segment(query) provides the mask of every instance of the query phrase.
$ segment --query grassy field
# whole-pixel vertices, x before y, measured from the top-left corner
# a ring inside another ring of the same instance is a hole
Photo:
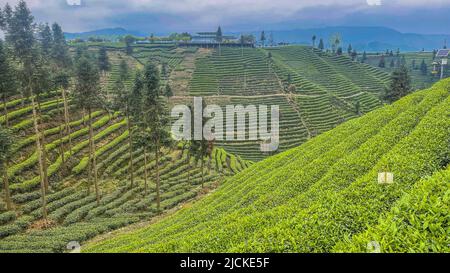
[[[448,229],[448,212],[449,202],[448,179],[450,118],[450,80],[445,80],[426,90],[416,92],[391,105],[381,108],[356,119],[347,122],[295,148],[258,163],[228,180],[217,191],[192,205],[152,225],[87,246],[86,252],[333,252],[368,251],[363,247],[376,240],[383,252],[449,252]],[[378,172],[391,171],[394,175],[394,184],[386,185],[377,183]]]

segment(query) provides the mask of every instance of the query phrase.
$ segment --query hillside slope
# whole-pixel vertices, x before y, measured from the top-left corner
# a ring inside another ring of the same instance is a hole
[[[223,107],[227,105],[280,105],[281,127],[279,153],[298,146],[315,136],[334,128],[343,122],[381,107],[382,103],[379,98],[390,80],[388,73],[369,65],[355,62],[345,55],[338,56],[320,51],[309,46],[291,46],[268,48],[231,48],[223,46],[220,50],[190,47],[186,48],[178,47],[174,44],[158,44],[134,45],[132,54],[128,57],[124,52],[124,43],[86,43],[92,52],[97,52],[100,46],[106,46],[113,67],[105,80],[106,87],[112,89],[118,74],[119,61],[124,58],[131,67],[140,67],[149,60],[159,66],[163,85],[170,84],[175,96],[168,101],[172,106],[178,104],[192,104],[194,96],[201,96],[210,104],[217,104]],[[246,160],[259,161],[271,155],[260,151],[260,142],[247,140],[231,142],[217,142],[216,145]],[[132,84],[131,77],[128,82],[128,86]]]
[[[342,247],[342,243],[349,242],[356,234],[355,243],[365,241],[364,232],[370,227],[380,225],[380,235],[383,228],[384,218],[389,217],[390,213],[408,213],[414,203],[408,199],[407,194],[420,196],[420,181],[447,167],[450,160],[450,80],[445,80],[427,90],[416,92],[391,105],[374,111],[360,118],[349,121],[307,142],[301,146],[258,163],[230,179],[214,193],[190,207],[148,227],[88,246],[85,250],[92,252],[326,252],[355,250],[350,244]],[[408,251],[413,249],[419,251],[448,250],[448,220],[440,221],[441,229],[431,222],[433,240],[434,246],[415,249],[414,240],[408,240],[406,234],[403,246],[399,248],[382,245],[382,251]],[[394,173],[394,185],[377,184],[377,176],[380,171],[390,171]],[[437,184],[449,183],[437,174],[434,178]],[[447,193],[440,201],[448,205],[449,199]],[[420,236],[427,238],[431,233],[419,232]],[[380,241],[384,244],[395,243],[391,241]]]
[[[227,48],[203,50],[201,54],[196,54],[195,65],[187,80],[189,90],[184,94],[177,93],[178,103],[189,103],[193,96],[202,96],[223,107],[228,104],[237,105],[279,105],[281,113],[281,131],[279,152],[293,148],[305,142],[310,138],[333,128],[345,121],[383,106],[379,98],[389,81],[389,74],[365,64],[352,61],[348,56],[334,56],[306,46],[287,46],[261,49],[247,48]],[[238,142],[221,142],[217,144],[231,153],[239,155],[248,160],[259,161],[268,156],[260,151],[258,141],[240,141]],[[157,50],[140,50],[140,54],[134,56],[149,56],[151,59]],[[174,71],[186,70],[182,60]],[[160,49],[167,55],[173,54],[173,49]],[[172,77],[169,83],[176,87],[177,79]]]
[[[146,159],[143,149],[134,148],[130,151],[129,134],[127,127],[127,118],[119,113],[111,113],[104,109],[95,109],[91,117],[96,150],[97,173],[99,179],[100,201],[97,205],[95,193],[87,180],[89,169],[89,130],[87,124],[90,117],[81,109],[76,109],[71,95],[68,100],[69,120],[70,129],[66,131],[64,124],[63,103],[60,92],[51,92],[41,95],[39,128],[45,139],[46,152],[45,156],[48,169],[49,187],[47,194],[47,210],[50,229],[43,227],[41,203],[39,164],[36,149],[36,136],[33,126],[32,107],[29,99],[12,98],[6,103],[9,124],[15,140],[12,157],[8,167],[9,183],[12,196],[13,210],[7,212],[3,178],[0,182],[0,252],[62,252],[70,241],[82,242],[96,235],[122,227],[135,222],[146,221],[166,210],[175,209],[187,201],[196,198],[219,184],[224,178],[242,170],[252,163],[218,148],[214,148],[211,159],[206,159],[203,171],[199,162],[188,156],[187,151],[180,145],[164,150],[160,159],[161,199],[161,212],[156,209],[156,159],[153,153],[147,153]],[[102,80],[102,86],[107,92],[117,76],[120,61],[125,60],[133,67],[139,65],[135,60],[119,52],[110,52],[111,70]],[[133,162],[134,186],[130,181],[130,162]],[[6,115],[0,115],[0,127],[6,124]],[[146,190],[144,177],[148,173],[148,189]],[[201,187],[204,180],[205,188]],[[127,85],[131,84],[129,79]]]

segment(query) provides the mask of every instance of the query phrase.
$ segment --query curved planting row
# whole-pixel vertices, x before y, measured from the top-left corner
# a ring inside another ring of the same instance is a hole
[[[256,164],[229,180],[216,192],[188,208],[143,229],[92,245],[86,251],[125,252],[238,252],[244,251],[259,252],[329,252],[333,250],[342,250],[341,243],[346,242],[354,235],[361,234],[371,226],[376,226],[381,216],[392,210],[398,214],[399,210],[394,208],[398,201],[405,197],[405,193],[415,194],[415,183],[447,167],[450,152],[448,144],[450,125],[448,121],[450,105],[449,81],[444,81],[427,90],[415,93],[395,103],[348,122],[329,132],[323,134],[299,147]],[[430,241],[419,250],[445,249],[445,230],[429,220],[426,229],[439,233],[433,235],[437,240]],[[378,173],[385,171],[394,172],[394,184],[384,185],[377,182]],[[386,251],[395,251],[395,245],[387,244],[382,248]],[[436,203],[436,212],[442,212],[445,206]],[[383,243],[390,242],[388,237]]]

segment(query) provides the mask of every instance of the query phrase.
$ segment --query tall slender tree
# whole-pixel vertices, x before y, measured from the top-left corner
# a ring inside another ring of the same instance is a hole
[[[5,198],[7,210],[12,210],[12,203],[9,185],[8,168],[8,164],[11,159],[12,149],[14,142],[14,138],[10,131],[5,128],[0,127],[0,168],[2,173],[4,190],[5,190]]]
[[[37,61],[40,61],[39,51],[37,49],[35,37],[35,26],[34,19],[25,1],[22,0],[15,6],[14,11],[6,4],[3,14],[2,27],[5,33],[5,39],[7,43],[11,48],[14,56],[19,64],[19,78],[22,88],[22,97],[30,97],[32,106],[33,120],[36,143],[36,149],[39,165],[39,171],[41,183],[42,214],[44,219],[47,219],[46,198],[47,175],[45,165],[45,145],[41,144],[42,138],[39,127],[38,118],[38,112],[36,107],[35,94],[40,80],[36,73]]]
[[[382,55],[379,61],[378,67],[379,66],[381,68],[385,68],[386,66],[385,56],[383,55]]]
[[[428,73],[428,68],[427,64],[426,64],[424,59],[423,59],[421,64],[420,66],[420,70],[422,74],[423,75],[427,75]]]
[[[143,89],[144,85],[143,81],[143,77],[140,71],[138,70],[135,75],[134,80],[133,87],[131,91],[127,100],[129,104],[128,109],[128,126],[129,134],[128,138],[129,144],[129,170],[131,186],[132,188],[134,184],[134,169],[133,144],[135,143],[134,138],[136,127],[141,128],[145,128],[142,115],[143,111]]]
[[[363,53],[362,59],[361,57],[361,62],[364,63],[367,61],[367,54],[365,50]]]
[[[241,50],[241,55],[243,58],[244,54],[244,49],[245,39],[244,35],[242,35],[240,36]]]
[[[110,70],[111,65],[109,61],[109,57],[108,56],[106,47],[101,47],[98,54],[98,66],[102,73],[104,74],[108,71]]]
[[[124,82],[128,80],[130,76],[129,69],[127,62],[123,59],[122,59],[119,65],[119,79]]]
[[[115,84],[114,92],[113,109],[120,112],[124,114],[127,120],[128,137],[129,153],[129,163],[128,172],[130,176],[131,187],[135,186],[134,185],[134,164],[133,162],[134,142],[133,138],[134,134],[133,117],[138,117],[139,113],[135,112],[135,116],[134,115],[131,103],[140,103],[139,101],[133,100],[132,95],[136,95],[136,99],[140,100],[141,95],[139,89],[136,94],[134,89],[139,88],[141,90],[142,86],[139,72],[136,77],[138,77],[135,81],[132,92],[126,88],[125,82],[123,81],[127,79],[125,74],[119,76]]]
[[[411,84],[411,80],[408,69],[407,67],[402,65],[392,73],[391,79],[391,84],[389,88],[385,90],[384,100],[391,103],[394,102],[410,93],[412,89]]]
[[[260,40],[263,48],[264,46],[265,48],[265,44],[266,38],[265,31],[263,30],[261,33]]]
[[[196,162],[200,161],[201,171],[201,180],[202,188],[204,188],[204,180],[205,182],[204,176],[205,172],[204,171],[205,159],[212,156],[213,147],[213,143],[214,142],[206,140],[204,137],[200,140],[195,140],[193,137],[191,141],[190,140],[189,152]],[[202,109],[202,114],[206,108],[206,104],[204,100],[203,102]],[[204,124],[208,121],[207,118],[203,117],[203,121],[202,119],[203,124]]]
[[[173,97],[174,94],[173,93],[172,89],[169,84],[166,84],[164,92],[165,97],[169,98],[168,99],[172,97]]]
[[[3,105],[5,124],[8,129],[9,123],[7,103],[8,98],[17,94],[17,90],[18,86],[16,81],[16,77],[15,73],[14,68],[11,63],[11,61],[7,54],[2,40],[0,40],[0,94],[2,99]]]
[[[322,51],[326,48],[325,47],[323,39],[321,38],[319,42],[318,48]]]
[[[97,203],[100,204],[100,196],[98,184],[98,178],[96,162],[96,154],[95,141],[92,123],[92,110],[102,104],[99,97],[100,83],[100,78],[98,69],[90,60],[83,56],[78,62],[76,66],[76,78],[75,95],[74,99],[76,104],[85,108],[88,112],[89,147],[89,160],[88,183],[88,188],[90,189],[92,182],[92,174],[94,177],[94,184]]]
[[[130,35],[128,35],[124,37],[123,40],[125,43],[125,51],[127,55],[131,55],[133,53],[133,49],[132,45],[136,40],[136,38]]]
[[[162,148],[171,144],[171,137],[168,129],[170,122],[168,111],[160,98],[160,77],[158,69],[154,64],[149,63],[144,67],[143,82],[143,112],[144,122],[143,120],[144,129],[148,131],[148,136],[152,145],[155,155],[156,173],[157,209],[160,210],[160,175],[159,170],[161,151]]]
[[[49,57],[53,46],[53,39],[52,32],[48,23],[44,24],[40,24],[39,27],[39,38],[41,47],[41,51],[44,56]]]
[[[53,45],[51,50],[51,54],[53,61],[54,62],[55,62],[59,68],[64,68],[66,69],[72,66],[72,61],[69,52],[69,48],[66,41],[63,31],[59,24],[55,23],[52,25]]]

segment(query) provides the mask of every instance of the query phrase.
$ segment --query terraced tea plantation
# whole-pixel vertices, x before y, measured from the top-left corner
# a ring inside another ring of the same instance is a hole
[[[276,48],[260,49],[246,48],[242,49],[228,48],[216,49],[196,59],[195,70],[190,81],[189,90],[190,96],[200,96],[211,97],[221,105],[226,103],[236,105],[279,105],[281,113],[280,124],[281,135],[280,151],[284,151],[304,143],[308,139],[333,128],[342,122],[371,111],[381,106],[379,97],[389,80],[389,74],[365,64],[356,63],[346,56],[332,56],[306,46],[289,46]],[[249,160],[258,161],[269,155],[260,152],[259,143],[248,141],[219,143],[220,146]],[[294,92],[287,90],[292,85],[296,87]]]
[[[450,252],[448,211],[450,206],[449,176],[450,150],[450,80],[445,80],[426,90],[416,92],[394,103],[347,122],[330,131],[320,135],[300,146],[260,162],[231,178],[216,191],[203,199],[154,224],[88,245],[83,251],[90,252],[274,252],[374,252],[373,246],[379,245],[381,252]],[[379,173],[388,172],[393,174],[393,184],[381,184],[378,179]]]
[[[15,210],[5,212],[3,184],[0,194],[0,252],[60,252],[65,250],[68,243],[72,241],[82,242],[97,235],[137,222],[150,219],[161,213],[156,209],[155,172],[155,159],[149,152],[147,171],[144,167],[144,156],[142,150],[133,150],[133,160],[136,184],[131,188],[128,169],[130,158],[127,125],[127,120],[118,113],[110,113],[100,110],[93,112],[92,117],[95,141],[97,146],[96,155],[101,195],[100,205],[96,201],[96,197],[92,190],[88,191],[86,179],[88,168],[88,129],[85,125],[89,118],[79,110],[74,110],[69,100],[69,109],[71,110],[70,135],[63,135],[62,101],[57,93],[51,93],[44,96],[41,103],[42,121],[41,128],[46,141],[46,155],[50,188],[47,198],[48,218],[51,222],[52,227],[43,229],[41,225],[42,213],[41,205],[40,180],[30,102],[28,100],[14,99],[6,104],[9,111],[9,124],[18,138],[12,161],[9,167],[10,187]],[[204,176],[205,188],[202,188],[202,175],[200,164],[193,159],[188,159],[187,152],[179,147],[165,151],[160,161],[161,195],[161,209],[164,211],[176,208],[186,201],[191,200],[215,187],[225,178],[243,170],[252,164],[217,147],[213,152],[211,160],[207,159]],[[143,179],[146,170],[149,176],[149,185],[146,191]],[[60,152],[63,145],[65,147],[64,160]],[[5,118],[1,115],[0,122],[5,124]]]
[[[194,96],[202,96],[208,104],[229,105],[278,105],[280,109],[280,148],[274,153],[261,153],[259,141],[216,142],[211,159],[207,159],[203,175],[206,187],[202,187],[202,173],[200,163],[191,158],[181,142],[173,148],[164,150],[164,156],[160,158],[161,208],[163,212],[180,209],[188,202],[206,194],[224,182],[213,203],[220,209],[234,200],[239,204],[257,200],[260,189],[265,191],[258,206],[277,205],[291,206],[290,200],[300,193],[307,195],[308,185],[320,178],[325,166],[318,169],[305,169],[299,177],[310,180],[301,185],[288,177],[293,172],[286,172],[286,177],[275,178],[284,172],[274,174],[273,178],[296,187],[291,191],[270,185],[269,172],[289,166],[294,170],[306,164],[306,159],[335,162],[346,152],[350,154],[358,147],[334,146],[351,137],[351,130],[357,132],[364,122],[354,121],[338,130],[338,137],[328,140],[331,134],[320,135],[344,122],[370,112],[382,106],[379,96],[388,82],[388,74],[371,66],[353,62],[345,56],[331,56],[308,47],[296,46],[263,49],[247,48],[243,49],[223,47],[219,49],[180,48],[170,44],[133,45],[133,54],[126,55],[123,46],[107,45],[111,69],[102,75],[101,85],[107,99],[112,97],[120,66],[123,61],[129,66],[129,75],[124,88],[132,89],[134,72],[149,61],[156,64],[161,72],[162,86],[171,85],[175,96],[167,100],[169,107],[179,103],[190,104]],[[132,224],[150,220],[162,213],[156,209],[155,171],[156,158],[149,152],[147,170],[144,169],[144,152],[136,148],[130,155],[126,117],[122,113],[96,109],[92,114],[93,134],[96,145],[96,157],[101,197],[99,204],[92,189],[88,190],[87,174],[89,170],[88,114],[76,108],[73,101],[68,101],[70,116],[70,135],[64,126],[63,101],[59,92],[51,92],[40,97],[41,130],[45,140],[45,156],[49,179],[49,191],[47,197],[47,211],[51,226],[44,225],[42,219],[39,165],[30,99],[10,98],[7,103],[9,125],[18,138],[8,172],[14,210],[7,213],[2,186],[0,201],[0,252],[62,252],[70,241],[85,242],[97,236]],[[179,251],[200,250],[207,221],[202,222],[211,212],[202,209],[201,213],[182,220],[193,221],[193,227],[198,225],[198,237],[193,233],[192,242],[179,247],[181,242],[177,228],[164,246],[156,244],[150,250]],[[225,214],[210,224],[221,226],[226,233],[238,222],[250,219],[257,208],[243,207],[234,214]],[[224,233],[240,244],[220,245],[223,237],[219,236],[217,243],[208,242],[212,250],[244,250],[239,239],[249,223],[241,222],[242,228],[235,234]],[[314,152],[307,152],[303,161],[293,152],[303,148],[292,149],[306,142],[303,147],[314,146]],[[421,100],[427,92],[422,92],[406,102],[413,104]],[[129,169],[130,159],[133,163],[135,184],[131,186]],[[271,213],[261,224],[272,225],[276,221]],[[254,163],[272,155],[275,157],[253,168]],[[89,46],[89,51],[96,53],[102,44]],[[323,158],[319,158],[324,152],[343,148]],[[145,172],[149,177],[148,189],[144,184]],[[250,167],[251,171],[227,180]],[[365,134],[361,128],[362,137],[373,136],[375,131]],[[231,184],[236,190],[236,196],[227,195],[232,189]],[[390,110],[392,115],[399,114],[404,110]],[[0,123],[5,124],[6,118],[0,115]],[[212,202],[208,196],[203,203]],[[274,190],[278,195],[268,196]],[[378,111],[368,117],[376,117]],[[357,137],[354,142],[363,140]]]

